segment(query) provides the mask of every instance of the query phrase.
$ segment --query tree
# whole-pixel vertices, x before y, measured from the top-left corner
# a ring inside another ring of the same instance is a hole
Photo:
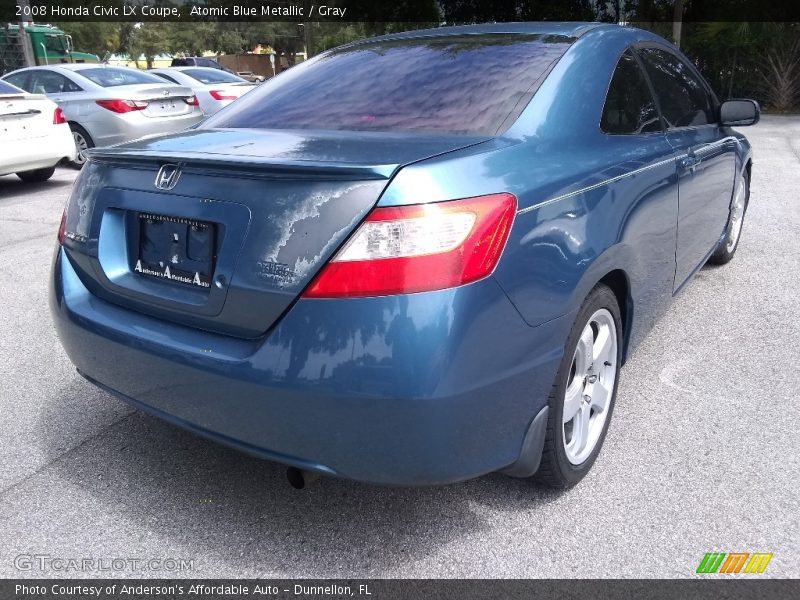
[[[797,60],[800,49],[800,24],[788,22],[773,23],[767,22],[718,22],[700,23],[684,22],[683,50],[695,63],[721,98],[742,97],[755,98],[768,108],[787,110],[797,105],[800,70]]]
[[[108,52],[117,52],[120,42],[120,29],[119,24],[106,22],[59,22],[54,24],[72,37],[74,50],[94,53],[102,59]]]
[[[165,53],[170,51],[170,24],[160,23],[146,22],[141,24],[136,29],[132,39],[130,43],[129,52],[131,59],[138,62],[139,55],[143,54],[146,60],[147,68],[152,68],[154,59],[158,54]]]
[[[794,43],[794,45],[771,49],[765,56],[760,73],[761,84],[768,105],[779,111],[788,111],[795,106],[800,94],[800,43]]]
[[[215,35],[215,27],[213,23],[207,22],[177,22],[171,23],[170,40],[170,52],[184,54],[188,56],[197,56],[202,54],[213,47],[212,41]]]
[[[242,33],[246,41],[248,51],[259,45],[269,45],[279,54],[284,54],[292,60],[295,53],[303,51],[303,40],[301,30],[297,23],[291,22],[270,21],[268,22],[260,22],[246,23]]]
[[[135,40],[135,37],[137,24],[132,22],[122,22],[119,26],[119,43],[116,52],[120,54],[124,54],[132,56],[132,51],[131,47]],[[136,57],[138,57],[140,53],[136,52]]]
[[[368,37],[367,27],[365,23],[357,23],[353,22],[342,25],[338,23],[322,22],[324,23],[309,23],[304,26],[310,26],[316,29],[314,38],[315,46],[311,51],[311,55],[349,42]]]

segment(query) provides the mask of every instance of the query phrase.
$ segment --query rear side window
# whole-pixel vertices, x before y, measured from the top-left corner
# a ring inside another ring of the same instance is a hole
[[[638,63],[630,51],[626,51],[620,59],[613,74],[605,101],[601,121],[601,128],[603,132],[611,134],[636,134],[660,131],[662,128],[652,95]]]
[[[32,72],[29,85],[33,93],[42,94],[51,94],[82,91],[80,87],[65,76],[52,71],[40,70]]]
[[[14,94],[14,95],[18,94],[23,93],[22,89],[14,86],[4,81],[0,81],[0,93],[5,95],[10,94]]]
[[[133,69],[128,69],[108,67],[82,69],[77,72],[82,76],[85,77],[101,87],[112,87],[124,85],[153,83],[158,84],[164,81],[154,75],[137,71]]]
[[[448,133],[493,134],[512,123],[527,104],[550,65],[565,53],[573,39],[569,37],[513,34],[429,37],[364,43],[336,50],[295,67],[245,96],[223,112],[211,117],[202,127],[354,130],[385,131],[426,131]]]
[[[645,48],[640,51],[648,75],[653,85],[662,113],[670,128],[704,125],[715,122],[711,99],[703,84],[684,62],[672,53],[656,48]]]
[[[22,72],[13,74],[5,77],[6,81],[15,86],[26,91],[30,92],[29,86],[27,85],[30,77],[30,71],[24,71]]]

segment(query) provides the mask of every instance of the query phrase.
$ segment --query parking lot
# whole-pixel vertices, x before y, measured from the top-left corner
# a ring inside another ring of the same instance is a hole
[[[800,117],[765,117],[758,126],[744,130],[753,143],[755,156],[750,207],[736,258],[728,266],[703,268],[623,369],[616,408],[605,446],[594,468],[576,489],[557,493],[527,481],[493,475],[458,485],[424,489],[380,488],[324,478],[300,492],[286,484],[285,469],[203,440],[135,410],[84,381],[71,366],[55,337],[47,305],[48,272],[61,211],[77,171],[61,168],[47,184],[23,184],[13,176],[0,177],[0,491],[0,577],[74,576],[310,577],[691,577],[706,552],[772,552],[774,556],[764,576],[797,577],[800,573],[800,404],[797,391],[800,368],[800,201]],[[26,570],[18,557],[37,555],[60,559],[126,559],[125,569],[61,571],[52,562]],[[193,568],[176,571],[134,569],[130,559],[185,559]]]

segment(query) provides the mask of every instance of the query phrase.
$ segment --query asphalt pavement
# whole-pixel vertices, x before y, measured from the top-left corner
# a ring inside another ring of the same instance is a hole
[[[691,577],[705,552],[771,552],[774,556],[762,578],[800,576],[800,299],[800,117],[765,117],[759,125],[745,130],[755,149],[751,200],[738,253],[729,266],[704,268],[679,296],[623,370],[611,428],[597,463],[583,482],[568,492],[555,492],[527,481],[492,475],[463,484],[421,489],[383,488],[324,478],[301,492],[287,486],[284,467],[259,460],[196,437],[133,409],[84,381],[69,363],[54,334],[47,305],[47,281],[60,215],[76,171],[61,168],[47,184],[24,184],[11,175],[0,179],[0,577],[74,576],[280,577]],[[68,560],[94,559],[84,572]]]

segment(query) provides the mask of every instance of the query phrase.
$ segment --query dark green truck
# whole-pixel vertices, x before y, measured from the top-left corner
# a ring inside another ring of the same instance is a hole
[[[72,47],[72,38],[62,30],[52,25],[29,24],[25,26],[26,36],[33,60],[33,64],[26,64],[23,38],[20,34],[19,25],[15,24],[0,25],[0,75],[16,69],[27,66],[67,63],[99,62],[98,56],[90,53],[74,51]]]

